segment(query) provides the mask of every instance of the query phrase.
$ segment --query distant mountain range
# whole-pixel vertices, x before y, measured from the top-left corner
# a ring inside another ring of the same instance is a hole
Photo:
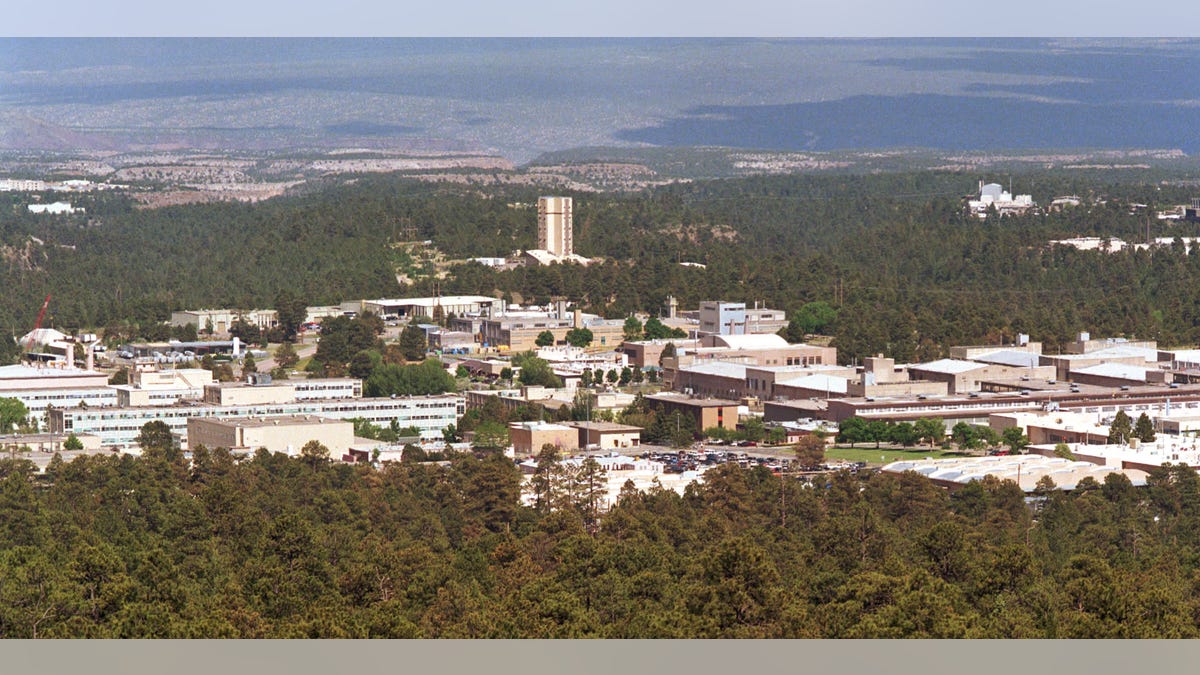
[[[817,152],[917,148],[945,151],[1037,150],[1058,148],[1200,150],[1200,40],[1086,40],[462,39],[0,39],[0,151],[277,150],[348,148],[493,154],[521,164],[547,153],[589,146],[640,148],[722,147],[778,151]]]

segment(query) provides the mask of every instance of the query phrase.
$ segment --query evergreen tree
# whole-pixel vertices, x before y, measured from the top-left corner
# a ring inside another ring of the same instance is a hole
[[[561,388],[562,380],[554,374],[548,362],[536,357],[530,357],[522,360],[521,369],[517,379],[524,385],[542,386],[550,388]]]
[[[318,466],[329,461],[330,457],[330,449],[318,441],[312,440],[306,443],[301,449],[300,456],[303,461],[314,467]]]
[[[565,338],[566,342],[571,345],[580,348],[585,348],[590,345],[593,339],[593,332],[586,328],[573,328],[566,333]]]
[[[257,373],[258,371],[256,362],[253,356],[247,353],[242,362],[241,371],[242,378],[245,379],[250,374]]]
[[[557,447],[551,444],[543,444],[535,456],[536,465],[530,481],[530,485],[534,498],[534,509],[542,513],[548,513],[561,499],[564,489],[564,476],[560,454]]]
[[[402,331],[398,340],[400,348],[406,360],[415,362],[425,359],[428,349],[425,333],[415,322],[411,322]]]
[[[289,290],[285,290],[278,293],[273,304],[277,314],[278,324],[283,334],[283,341],[288,342],[294,340],[307,317],[307,309],[305,300]]]
[[[290,369],[298,363],[299,359],[292,342],[284,342],[277,350],[275,356],[275,361],[279,368]]]
[[[628,341],[637,341],[642,339],[644,328],[642,323],[636,316],[631,316],[625,319],[623,330],[624,339]]]
[[[1153,423],[1146,413],[1144,412],[1139,415],[1132,433],[1133,437],[1137,437],[1140,441],[1148,443],[1155,440],[1155,432]]]
[[[1118,410],[1109,430],[1108,443],[1113,444],[1126,444],[1133,435],[1132,421],[1128,415],[1122,410]]]

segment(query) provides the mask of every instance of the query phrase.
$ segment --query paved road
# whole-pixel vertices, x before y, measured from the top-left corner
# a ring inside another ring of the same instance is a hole
[[[306,340],[294,345],[298,356],[301,359],[305,358],[314,354],[317,348],[316,335],[302,339]],[[263,372],[268,373],[276,367],[276,362],[272,356],[256,363],[259,372]]]

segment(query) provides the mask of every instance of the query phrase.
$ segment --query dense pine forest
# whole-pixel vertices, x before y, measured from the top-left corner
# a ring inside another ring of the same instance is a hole
[[[855,476],[845,473],[809,482],[727,464],[682,496],[670,491],[628,492],[594,527],[585,512],[566,503],[538,510],[518,504],[519,474],[509,459],[464,456],[439,464],[399,463],[376,469],[261,453],[240,461],[221,451],[197,450],[193,465],[156,449],[143,458],[99,456],[56,463],[41,477],[20,459],[0,462],[0,636],[13,637],[1196,637],[1200,633],[1200,482],[1190,468],[1159,469],[1145,489],[1135,489],[1119,475],[1048,497],[1034,512],[1013,483],[975,483],[951,495],[916,474]]]
[[[1076,171],[1017,175],[1013,190],[1031,192],[1041,205],[1060,195],[1079,195],[1085,204],[1061,211],[981,220],[963,213],[963,197],[976,191],[978,177],[954,173],[894,173],[864,176],[779,176],[682,183],[638,193],[575,193],[576,251],[605,261],[582,270],[558,265],[499,272],[473,263],[454,268],[441,292],[499,294],[528,302],[564,295],[589,310],[616,318],[635,311],[660,312],[667,295],[675,295],[685,308],[711,298],[758,301],[793,312],[808,302],[825,302],[839,311],[829,330],[846,360],[884,351],[901,360],[937,357],[951,345],[996,340],[1022,331],[1044,341],[1049,352],[1080,329],[1099,335],[1135,335],[1174,345],[1200,342],[1200,255],[1169,246],[1150,251],[1084,252],[1046,245],[1050,239],[1078,236],[1118,236],[1132,243],[1153,237],[1193,237],[1197,224],[1154,219],[1153,209],[1186,203],[1200,190],[1193,178],[1140,171]],[[399,253],[388,244],[403,239],[431,240],[448,257],[500,256],[535,245],[536,190],[423,183],[392,176],[367,176],[259,204],[214,204],[138,210],[123,195],[101,194],[79,198],[88,215],[51,217],[26,213],[16,195],[5,195],[0,214],[0,327],[17,336],[29,328],[46,293],[53,293],[52,322],[66,328],[151,325],[178,309],[206,306],[262,307],[289,291],[312,304],[433,291],[428,277],[402,287],[395,278]]]
[[[1200,637],[1200,480],[1191,468],[1157,469],[1146,488],[1134,488],[1120,476],[1027,500],[1013,483],[977,482],[951,495],[918,475],[840,474],[811,481],[726,464],[681,496],[669,491],[629,492],[601,518],[569,499],[522,506],[518,468],[501,456],[459,456],[442,463],[403,462],[375,468],[267,454],[237,460],[224,451],[197,448],[190,463],[166,446],[139,458],[104,455],[54,463],[41,476],[24,460],[0,460],[0,636],[18,637]],[[1200,343],[1200,255],[1178,244],[1149,251],[1087,252],[1046,246],[1050,239],[1075,236],[1182,237],[1200,234],[1196,224],[1157,222],[1153,209],[1191,201],[1191,176],[1079,171],[1018,175],[1014,187],[1046,205],[1054,196],[1077,194],[1083,206],[1029,216],[974,218],[961,209],[979,177],[948,173],[767,177],[677,184],[641,193],[575,193],[575,250],[604,261],[586,268],[556,266],[497,271],[472,263],[453,268],[441,292],[498,294],[530,303],[563,294],[608,317],[659,309],[668,294],[688,308],[705,298],[757,301],[793,312],[818,301],[837,311],[825,325],[846,360],[881,351],[903,360],[941,356],[949,346],[1032,334],[1052,351],[1076,331],[1155,338],[1170,345]],[[46,293],[53,293],[51,325],[145,335],[173,309],[213,306],[264,307],[287,295],[316,305],[348,299],[432,292],[428,278],[403,287],[396,281],[397,240],[429,240],[450,258],[503,255],[535,244],[535,190],[429,184],[388,176],[364,177],[256,205],[218,204],[140,210],[118,193],[79,197],[84,216],[50,217],[30,215],[17,194],[0,197],[0,358],[16,356],[8,336],[28,330]]]

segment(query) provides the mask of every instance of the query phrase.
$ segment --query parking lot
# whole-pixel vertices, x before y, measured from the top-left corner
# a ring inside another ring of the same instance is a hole
[[[775,473],[790,472],[813,472],[847,470],[856,471],[866,467],[866,462],[831,461],[819,466],[803,467],[795,461],[790,448],[747,448],[712,446],[697,446],[689,449],[681,450],[660,446],[642,446],[636,449],[626,449],[621,453],[663,463],[665,473],[679,473],[704,469],[723,464],[735,463],[744,468],[762,466]]]

